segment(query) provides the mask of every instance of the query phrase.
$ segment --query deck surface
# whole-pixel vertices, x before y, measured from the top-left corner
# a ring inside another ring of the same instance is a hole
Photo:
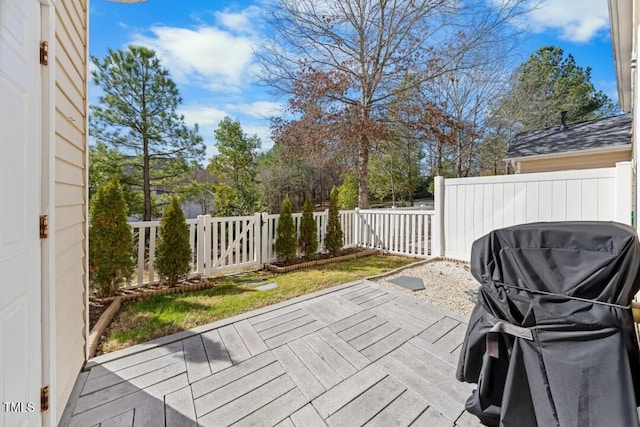
[[[464,403],[473,386],[455,381],[454,372],[466,328],[464,319],[434,306],[379,286],[372,282],[364,281],[260,310],[93,359],[88,363],[89,371],[81,372],[61,422],[61,426],[280,426],[284,427],[343,426],[477,426],[477,419],[464,412]]]

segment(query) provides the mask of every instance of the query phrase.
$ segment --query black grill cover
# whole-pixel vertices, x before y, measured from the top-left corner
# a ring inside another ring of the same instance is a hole
[[[471,272],[481,284],[477,304],[471,315],[456,374],[458,380],[479,384],[465,406],[487,426],[580,426],[626,427],[639,425],[636,407],[640,401],[640,358],[631,311],[628,307],[639,288],[640,246],[634,230],[626,225],[607,222],[556,222],[527,224],[496,230],[474,242],[471,254]]]

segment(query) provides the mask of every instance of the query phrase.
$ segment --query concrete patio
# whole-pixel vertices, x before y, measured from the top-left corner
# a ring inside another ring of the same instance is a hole
[[[79,377],[61,422],[60,426],[298,426],[478,426],[477,420],[464,411],[464,403],[473,386],[455,381],[454,372],[466,327],[464,318],[370,282],[365,281],[339,286],[143,344],[91,359]]]

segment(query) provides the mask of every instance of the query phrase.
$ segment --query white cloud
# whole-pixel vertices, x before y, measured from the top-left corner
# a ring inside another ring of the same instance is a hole
[[[251,136],[256,135],[260,138],[261,142],[261,146],[260,151],[265,152],[271,149],[274,144],[271,138],[271,133],[269,125],[265,124],[265,125],[254,124],[256,125],[251,125],[243,126],[243,130],[247,135]]]
[[[278,102],[264,101],[255,101],[257,102],[228,105],[226,107],[229,111],[239,112],[257,118],[266,118],[281,114],[284,110],[284,105]]]
[[[218,153],[215,144],[214,131],[218,126],[219,122],[225,118],[228,114],[224,111],[216,108],[197,105],[184,105],[177,110],[178,114],[184,115],[185,121],[190,127],[197,123],[199,126],[199,134],[202,136],[206,149],[205,157],[203,161],[204,165],[208,164],[212,156]]]
[[[206,149],[204,164],[208,164],[212,156],[218,153],[215,143],[214,131],[226,115],[235,118],[234,114],[215,108],[193,104],[180,107],[177,113],[184,115],[186,123],[191,126],[197,123],[199,126],[199,133],[203,138]],[[251,123],[246,120],[241,120],[241,125],[244,133],[250,136],[256,135],[262,140],[261,151],[268,151],[273,145],[271,138],[270,128],[268,122],[264,121],[260,121]],[[258,118],[265,117],[249,113],[244,106],[253,105],[256,112],[261,110],[253,104],[262,104],[263,111],[267,111],[267,105],[271,103],[273,108],[280,104],[264,102],[256,102],[252,104],[227,105],[228,111],[241,111],[248,115]]]
[[[254,6],[250,6],[238,12],[227,10],[220,12],[216,12],[215,16],[218,24],[226,28],[231,31],[238,33],[254,33],[256,29],[256,23],[261,12],[260,8]]]
[[[225,111],[210,107],[206,107],[194,105],[187,105],[179,108],[178,113],[184,115],[186,123],[191,126],[197,123],[201,128],[208,127],[217,127],[218,123],[224,119],[224,117],[228,115]]]
[[[578,1],[556,0],[527,0],[527,6],[533,9],[524,17],[517,22],[518,27],[537,33],[553,30],[559,31],[560,38],[568,41],[581,43],[590,41],[609,26],[607,0],[582,0]],[[491,0],[494,5],[501,5],[505,0]]]
[[[149,29],[150,34],[146,35],[139,33],[133,36],[132,43],[145,46],[154,49],[176,82],[183,84],[195,84],[212,90],[231,91],[238,91],[245,85],[250,82],[249,70],[252,64],[254,39],[246,36],[238,36],[215,27],[204,26],[194,30],[186,28],[163,26],[154,26]]]

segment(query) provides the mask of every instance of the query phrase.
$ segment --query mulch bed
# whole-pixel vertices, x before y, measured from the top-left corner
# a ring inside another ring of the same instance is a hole
[[[310,261],[315,261],[333,258],[354,254],[365,251],[367,249],[359,248],[348,248],[340,251],[336,256],[332,256],[328,253],[322,253],[316,254],[313,258],[309,259],[305,259],[301,258],[297,259],[293,262],[288,264],[275,262],[269,264],[279,267],[286,267],[303,263]]]

